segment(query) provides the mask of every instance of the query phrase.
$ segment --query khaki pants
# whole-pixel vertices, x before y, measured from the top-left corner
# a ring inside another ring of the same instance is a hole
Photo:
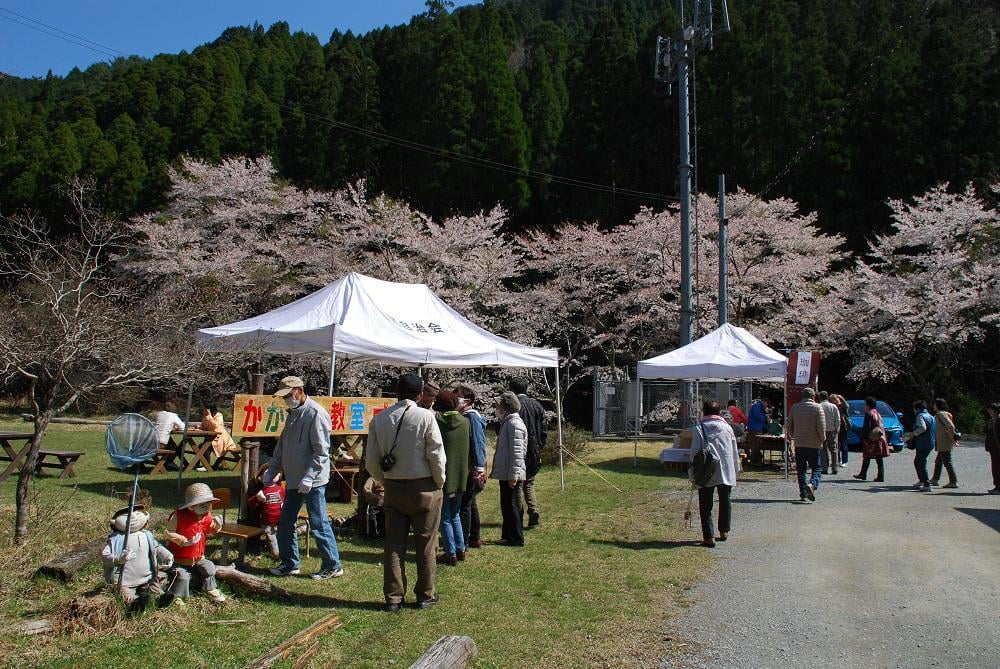
[[[385,524],[384,557],[384,595],[386,603],[399,604],[403,602],[407,588],[405,566],[408,532],[411,525],[414,532],[417,573],[417,580],[414,590],[418,603],[431,598],[435,595],[436,555],[442,504],[442,492],[433,479],[429,478],[406,480],[386,479],[384,504]]]
[[[838,473],[838,469],[840,464],[840,452],[839,447],[838,432],[834,431],[826,431],[823,449],[823,455],[822,462],[824,470],[828,468],[834,474]]]

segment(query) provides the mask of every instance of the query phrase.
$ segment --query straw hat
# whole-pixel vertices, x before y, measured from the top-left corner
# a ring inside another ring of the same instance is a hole
[[[210,502],[216,502],[220,500],[214,496],[210,487],[203,483],[193,483],[186,488],[185,493],[185,503],[178,508],[185,509],[193,506]]]

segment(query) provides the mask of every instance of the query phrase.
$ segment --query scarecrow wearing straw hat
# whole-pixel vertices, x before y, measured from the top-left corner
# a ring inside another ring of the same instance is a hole
[[[206,536],[221,530],[221,519],[210,514],[213,502],[219,501],[205,483],[192,483],[185,491],[185,502],[168,517],[166,535],[169,541],[168,545],[174,559],[174,566],[171,571],[172,581],[169,590],[170,594],[182,598],[188,596],[192,588],[203,591],[216,603],[223,603],[227,599],[218,588],[215,577],[216,569],[214,563],[205,558]]]
[[[147,528],[149,517],[145,505],[136,505],[132,511],[131,521],[128,527],[129,507],[121,508],[112,515],[108,540],[101,554],[104,567],[105,581],[111,586],[117,586],[121,576],[120,594],[125,604],[135,611],[144,610],[148,602],[150,593],[162,595],[164,576],[159,571],[168,569],[172,566],[174,559],[172,554],[158,542]],[[161,600],[161,604],[169,603],[169,599]]]

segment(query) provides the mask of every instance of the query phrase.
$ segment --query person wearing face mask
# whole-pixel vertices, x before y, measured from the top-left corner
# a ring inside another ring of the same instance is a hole
[[[307,508],[311,530],[322,560],[320,570],[311,577],[319,581],[344,575],[337,544],[326,509],[325,489],[330,477],[330,434],[332,425],[329,413],[305,393],[303,380],[294,375],[282,379],[273,396],[283,399],[288,409],[288,417],[275,447],[273,457],[261,479],[264,486],[271,485],[279,471],[283,473],[286,484],[286,495],[278,523],[277,538],[281,564],[269,570],[275,576],[295,575],[300,573],[299,551],[295,525],[303,503]]]

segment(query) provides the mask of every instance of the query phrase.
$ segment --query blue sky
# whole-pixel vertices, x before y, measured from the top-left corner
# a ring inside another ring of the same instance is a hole
[[[91,63],[109,60],[119,52],[148,57],[161,53],[176,53],[213,40],[227,27],[260,23],[266,27],[280,20],[288,22],[292,31],[301,30],[316,34],[324,44],[334,29],[364,33],[374,28],[405,23],[414,15],[425,11],[424,0],[328,0],[324,1],[230,0],[93,0],[0,0],[0,72],[21,77],[44,76],[50,70],[57,75],[64,75],[75,66],[85,70]],[[455,0],[455,7],[474,3],[470,0]]]

